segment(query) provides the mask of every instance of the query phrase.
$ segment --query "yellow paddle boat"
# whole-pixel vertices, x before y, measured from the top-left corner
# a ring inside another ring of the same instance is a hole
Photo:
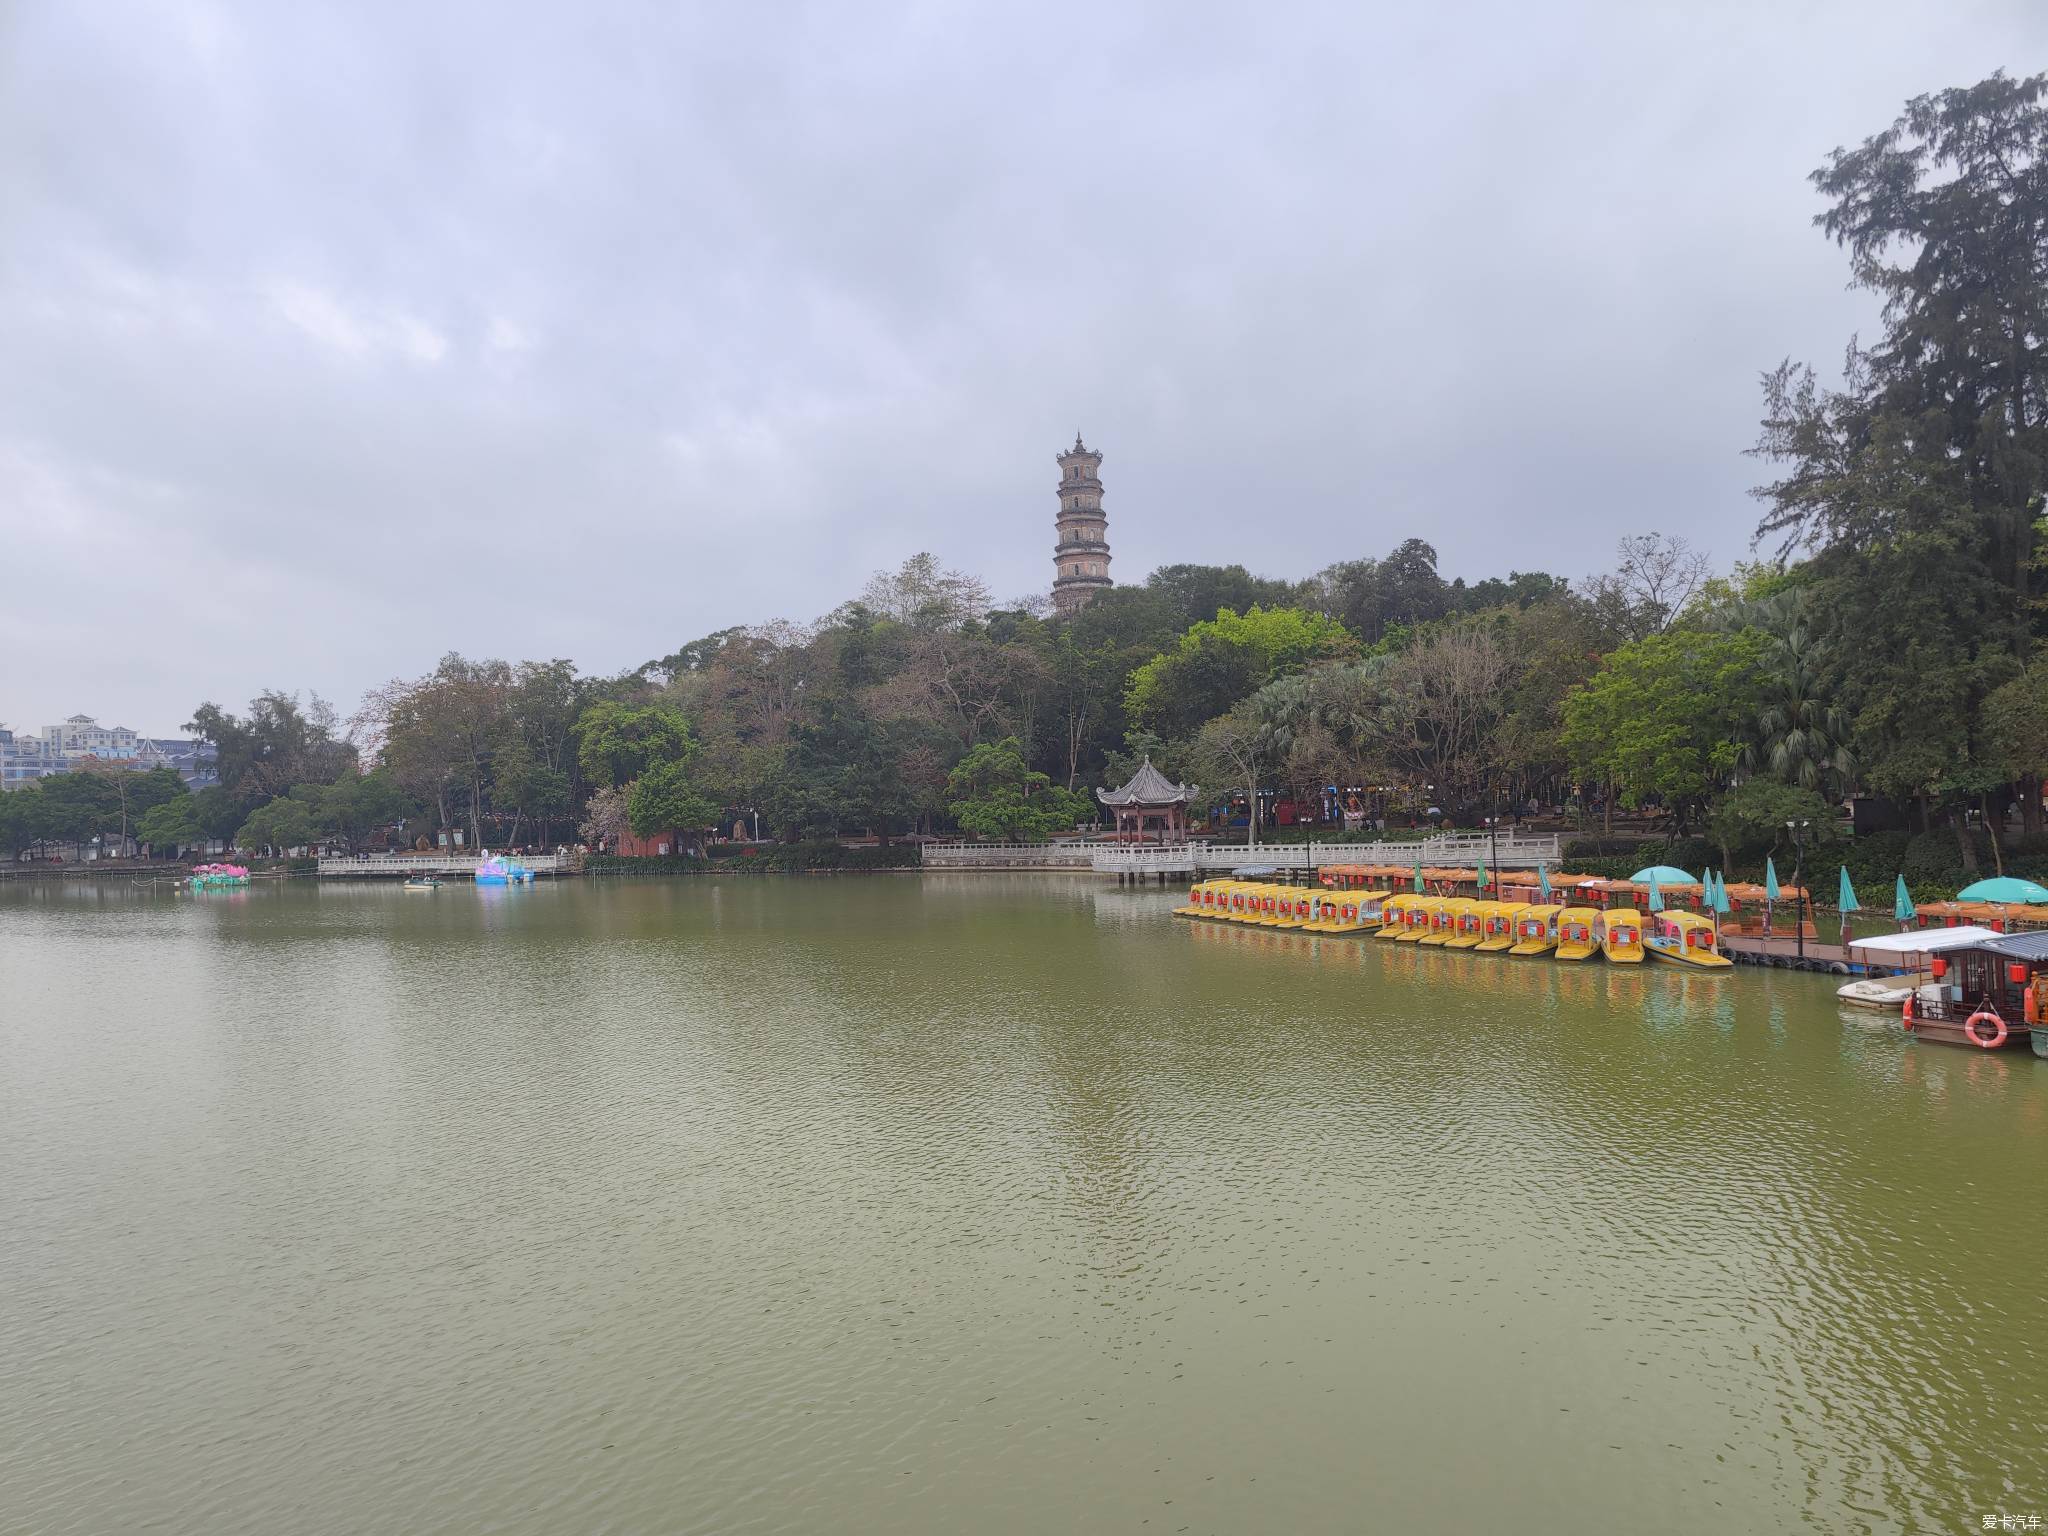
[[[1289,888],[1272,884],[1262,885],[1260,900],[1261,907],[1260,926],[1275,927],[1293,926],[1292,907],[1292,892]]]
[[[1594,928],[1595,938],[1609,962],[1637,964],[1642,962],[1644,952],[1641,915],[1632,907],[1618,907],[1602,911]]]
[[[1315,915],[1304,927],[1306,931],[1335,935],[1358,935],[1376,930],[1378,923],[1378,898],[1370,893],[1347,889],[1340,889],[1315,897]]]
[[[1392,893],[1387,896],[1381,906],[1380,925],[1374,937],[1385,939],[1398,939],[1406,930],[1406,908],[1421,897],[1412,893]]]
[[[1650,913],[1642,944],[1649,954],[1678,964],[1700,969],[1732,969],[1734,961],[1717,950],[1712,922],[1698,914],[1680,911]]]
[[[1516,915],[1514,923],[1514,941],[1509,950],[1510,955],[1525,956],[1541,955],[1555,948],[1559,941],[1559,917],[1564,908],[1555,904],[1538,904],[1523,907]]]
[[[1445,898],[1422,896],[1413,899],[1403,907],[1403,932],[1397,936],[1397,943],[1419,943],[1429,937],[1434,920],[1444,904]]]
[[[1487,908],[1482,917],[1483,936],[1476,949],[1482,952],[1496,952],[1508,950],[1517,940],[1517,918],[1525,909],[1521,904],[1510,901],[1500,900],[1484,904]]]
[[[1297,929],[1306,927],[1313,918],[1316,894],[1305,888],[1283,887],[1278,891],[1276,927]]]
[[[1202,902],[1210,882],[1198,882],[1189,889],[1186,903],[1174,909],[1174,915],[1192,917],[1207,915]]]
[[[1568,907],[1560,912],[1557,925],[1558,937],[1553,957],[1560,961],[1584,961],[1599,952],[1594,930],[1601,917],[1597,909],[1585,907]]]
[[[1446,949],[1473,949],[1479,946],[1486,936],[1484,925],[1488,909],[1495,904],[1491,901],[1475,899],[1466,902],[1454,915],[1454,932],[1444,943]]]
[[[1463,910],[1470,905],[1469,898],[1441,898],[1429,912],[1427,931],[1417,940],[1420,945],[1430,947],[1441,947],[1457,934],[1459,919]]]

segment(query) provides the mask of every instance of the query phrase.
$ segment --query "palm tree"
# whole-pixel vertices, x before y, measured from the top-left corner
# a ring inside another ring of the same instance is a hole
[[[1760,631],[1772,641],[1770,664],[1764,680],[1763,701],[1742,752],[1742,767],[1750,773],[1765,773],[1787,784],[1813,791],[1834,802],[1847,792],[1855,770],[1854,757],[1847,743],[1850,727],[1845,711],[1826,697],[1821,683],[1822,651],[1809,623],[1805,589],[1792,588],[1762,600],[1731,605],[1722,622]]]

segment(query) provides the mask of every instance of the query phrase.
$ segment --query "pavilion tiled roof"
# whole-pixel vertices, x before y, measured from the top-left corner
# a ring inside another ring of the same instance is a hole
[[[1106,806],[1166,806],[1190,801],[1199,786],[1174,784],[1156,769],[1148,755],[1131,779],[1118,790],[1096,790],[1097,799]]]

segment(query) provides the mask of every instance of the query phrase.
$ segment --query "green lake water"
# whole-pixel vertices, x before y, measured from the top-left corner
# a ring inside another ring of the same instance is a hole
[[[297,883],[198,897],[52,884],[0,890],[0,1531],[10,1533],[1155,1532],[1981,1531],[1985,1517],[2048,1515],[2048,1061],[1911,1043],[1890,1018],[1839,1010],[1827,978],[1561,964],[1191,924],[1170,916],[1177,894],[1061,877],[581,881],[500,891]]]

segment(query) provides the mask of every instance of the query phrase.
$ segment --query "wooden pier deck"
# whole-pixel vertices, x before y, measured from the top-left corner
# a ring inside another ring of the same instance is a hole
[[[1758,935],[1723,932],[1720,941],[1721,950],[1739,964],[1750,964],[1849,975],[1892,974],[1898,971],[1898,966],[1870,964],[1839,944],[1823,943],[1808,937],[1802,948],[1793,935],[1777,935],[1767,938]]]

